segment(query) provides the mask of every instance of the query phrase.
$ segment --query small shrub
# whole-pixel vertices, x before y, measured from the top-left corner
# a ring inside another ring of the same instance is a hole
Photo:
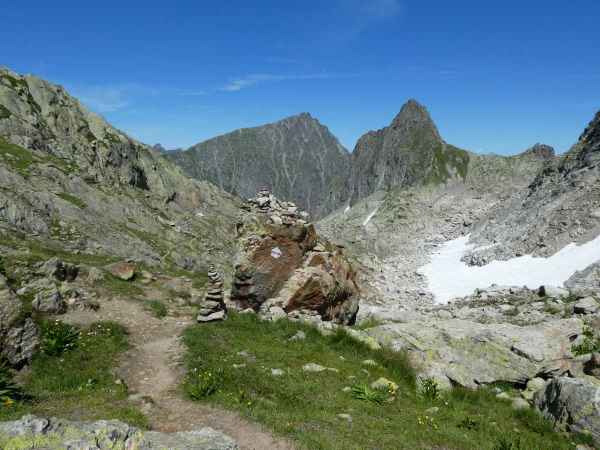
[[[378,404],[382,404],[390,398],[390,392],[386,389],[374,389],[365,384],[360,384],[352,386],[352,397],[359,400],[367,401]]]
[[[184,385],[184,388],[188,396],[193,400],[201,400],[214,394],[221,388],[223,374],[221,370],[216,371],[193,369],[188,376]]]
[[[584,338],[582,343],[577,345],[573,345],[571,349],[574,356],[584,355],[600,351],[600,339],[596,338],[592,329],[588,327],[584,327],[583,334]]]
[[[147,301],[146,302],[146,306],[149,311],[151,311],[154,316],[158,318],[163,318],[167,316],[168,311],[165,305],[161,302],[157,300],[149,300]]]
[[[522,447],[519,437],[513,440],[505,437],[501,437],[494,446],[493,450],[526,450]]]
[[[475,430],[479,428],[479,422],[476,421],[470,417],[466,417],[458,424],[458,428],[464,429],[467,430]]]
[[[440,398],[441,394],[439,387],[436,381],[432,378],[421,378],[419,381],[419,395],[423,398],[432,401],[436,400]]]
[[[79,332],[74,326],[58,321],[47,321],[42,326],[42,337],[41,348],[43,353],[50,356],[59,356],[65,352],[76,347],[80,336]]]

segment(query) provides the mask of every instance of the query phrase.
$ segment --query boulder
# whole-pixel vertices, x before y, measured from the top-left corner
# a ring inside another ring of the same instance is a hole
[[[247,209],[256,213],[243,218],[238,227],[239,247],[230,299],[238,310],[252,308],[265,318],[272,319],[298,313],[304,318],[312,312],[316,313],[320,320],[344,324],[353,324],[358,310],[359,290],[354,269],[341,249],[320,238],[314,226],[307,223],[295,205],[279,201],[265,191],[247,203]],[[282,223],[273,219],[274,213],[282,218]]]
[[[23,310],[23,305],[17,296],[8,285],[6,278],[0,274],[0,356],[6,358],[10,365],[14,367],[20,367],[29,362],[33,356],[39,345],[39,332],[38,328],[30,318],[25,317]]]
[[[66,263],[62,261],[57,258],[52,258],[45,262],[41,267],[40,272],[46,276],[50,277],[62,282],[63,281],[71,282],[75,280],[79,273],[79,267]]]
[[[538,376],[544,377],[561,375],[569,371],[574,361],[571,352],[572,341],[583,332],[583,321],[573,318],[526,326],[520,326],[507,323],[496,323],[484,324],[460,319],[444,320],[428,320],[380,325],[365,331],[382,345],[397,351],[406,351],[416,367],[420,368],[422,376],[434,378],[443,387],[449,387],[454,384],[472,388],[496,382],[507,382],[515,384],[525,384],[529,380]]]
[[[38,327],[31,318],[27,318],[24,322],[11,328],[6,334],[2,349],[1,354],[8,362],[12,367],[21,367],[25,364],[30,362],[39,346],[40,340],[40,335]]]
[[[62,314],[66,312],[66,304],[61,293],[55,285],[52,286],[37,293],[32,303],[32,307],[35,311],[47,314]]]
[[[207,427],[192,431],[172,433],[165,433],[150,431],[143,431],[117,420],[103,420],[95,422],[77,422],[54,418],[43,418],[30,415],[23,417],[19,420],[7,422],[0,422],[0,445],[4,448],[37,448],[40,444],[45,448],[61,448],[95,450],[114,448],[128,448],[141,450],[164,449],[193,450],[235,450],[239,448],[236,442],[231,438],[222,433]]]
[[[133,263],[125,262],[119,262],[107,266],[107,270],[114,276],[122,280],[126,281],[130,281],[135,277],[136,267]]]
[[[600,385],[594,384],[586,380],[563,377],[554,379],[546,384],[545,388],[537,393],[534,400],[536,406],[546,418],[554,422],[557,429],[580,433],[590,434],[593,438],[596,445],[600,445]]]
[[[576,302],[573,306],[573,310],[575,314],[580,314],[587,315],[596,313],[600,309],[600,305],[595,298],[591,297],[586,297]]]

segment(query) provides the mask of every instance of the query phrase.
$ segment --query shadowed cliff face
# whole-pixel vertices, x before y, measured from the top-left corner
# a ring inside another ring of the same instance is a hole
[[[186,151],[168,153],[167,157],[180,165],[187,174],[198,179],[210,181],[225,190],[246,198],[251,197],[262,188],[268,188],[278,197],[295,202],[314,216],[320,217],[340,206],[348,196],[347,182],[350,174],[350,156],[328,129],[308,114],[304,113],[266,126],[238,130],[196,145]]]
[[[385,190],[393,187],[429,183],[439,183],[454,177],[465,178],[470,154],[444,142],[426,109],[414,100],[409,100],[402,108],[400,112],[388,127],[377,131],[371,131],[360,138],[352,155],[352,199],[357,200],[363,198],[379,190]]]

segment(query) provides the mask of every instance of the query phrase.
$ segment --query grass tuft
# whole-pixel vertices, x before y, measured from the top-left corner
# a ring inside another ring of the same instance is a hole
[[[163,318],[167,316],[168,312],[167,307],[161,302],[157,300],[147,300],[145,303],[146,308],[157,318]]]

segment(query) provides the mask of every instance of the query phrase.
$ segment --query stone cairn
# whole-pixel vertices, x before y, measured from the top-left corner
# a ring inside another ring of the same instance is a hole
[[[298,206],[292,202],[282,201],[278,200],[268,189],[262,188],[257,194],[255,198],[248,199],[246,207],[249,210],[255,209],[258,212],[267,215],[271,223],[275,225],[286,225],[307,224],[309,219],[308,213],[300,210]]]
[[[226,314],[226,307],[224,301],[223,282],[223,278],[215,269],[214,265],[210,265],[207,275],[208,275],[208,284],[205,296],[200,306],[199,314],[197,318],[198,322],[208,322],[225,319]]]

